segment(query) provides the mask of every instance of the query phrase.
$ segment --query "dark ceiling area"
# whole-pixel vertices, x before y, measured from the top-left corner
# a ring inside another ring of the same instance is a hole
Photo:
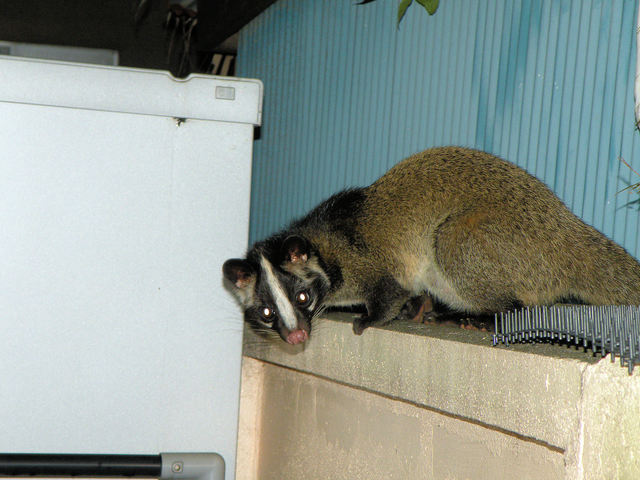
[[[202,28],[199,33],[199,47],[203,50],[212,50],[224,40],[241,29],[245,25],[269,6],[275,2],[275,0],[226,0],[222,1],[206,0],[202,0],[198,2],[198,11],[199,21]]]
[[[180,76],[196,71],[204,71],[201,64],[215,52],[234,53],[234,42],[224,42],[276,0],[199,0],[192,10],[197,10],[197,21],[192,29],[193,21],[185,14],[174,23],[168,22],[171,5],[180,3],[188,6],[189,1],[145,0],[102,0],[98,2],[89,2],[81,0],[67,0],[63,2],[52,2],[48,0],[21,0],[17,2],[2,1],[0,8],[0,41],[31,43],[113,49],[119,51],[120,65],[134,67],[167,69]],[[190,68],[179,71],[180,51],[185,49],[184,37],[189,33],[188,54],[190,58]]]

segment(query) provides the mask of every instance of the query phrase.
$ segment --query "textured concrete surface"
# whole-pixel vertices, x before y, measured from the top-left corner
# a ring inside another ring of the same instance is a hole
[[[637,373],[630,377],[625,369],[621,368],[617,362],[604,361],[587,370],[583,383],[584,395],[582,402],[582,417],[581,428],[576,437],[576,450],[579,455],[576,472],[576,478],[592,480],[601,479],[640,479],[640,377]]]
[[[356,472],[386,471],[380,460],[394,466],[391,470],[413,475],[399,478],[501,478],[491,465],[510,465],[509,478],[526,477],[519,464],[549,473],[536,478],[597,479],[640,479],[640,367],[629,377],[627,370],[575,347],[551,345],[515,345],[508,348],[491,346],[491,334],[439,325],[400,324],[386,329],[368,329],[361,337],[352,334],[349,316],[341,315],[322,320],[306,345],[297,347],[263,341],[250,332],[246,333],[245,354],[261,361],[246,369],[254,374],[244,385],[252,391],[248,417],[254,420],[253,438],[247,437],[257,477],[246,476],[241,478],[397,478],[392,476],[339,476],[355,461]],[[411,441],[402,445],[406,470],[400,470],[399,459],[378,450],[374,443],[395,436],[397,424]],[[268,472],[295,472],[300,475],[316,463],[336,465],[330,476],[263,476]],[[321,429],[319,411],[336,420],[331,429],[337,437],[331,442]],[[477,475],[466,459],[475,459],[486,466],[487,477]],[[361,454],[352,458],[345,453],[347,443]],[[380,418],[382,425],[369,425],[370,419]],[[562,458],[562,475],[558,476],[558,458]],[[241,406],[241,424],[246,409]],[[313,459],[305,450],[315,451]]]
[[[244,353],[255,358],[286,366],[396,398],[404,399],[420,405],[503,429],[562,448],[569,444],[569,432],[578,426],[578,408],[581,389],[581,374],[592,359],[589,355],[564,347],[537,346],[491,347],[491,334],[439,325],[428,326],[403,323],[387,329],[369,329],[361,336],[353,335],[348,317],[342,316],[322,321],[309,342],[302,348],[291,348],[283,342],[258,342],[252,332],[247,333],[248,342]]]
[[[236,480],[301,480],[305,479],[360,480],[392,479],[403,480],[432,479],[436,480],[457,479],[491,480],[562,479],[564,470],[562,452],[521,438],[445,415],[407,403],[332,382],[328,380],[247,358],[245,368],[253,372],[246,382],[260,381],[262,385],[260,435],[256,442],[254,462],[255,470],[238,468]],[[263,377],[255,376],[256,371],[261,371]],[[238,458],[242,458],[243,450],[239,449]],[[241,441],[246,432],[240,431]]]
[[[238,438],[236,460],[236,480],[245,479],[259,479],[258,467],[260,439],[262,438],[261,429],[262,421],[264,372],[266,364],[248,357],[243,357],[241,386],[242,385],[239,411]]]

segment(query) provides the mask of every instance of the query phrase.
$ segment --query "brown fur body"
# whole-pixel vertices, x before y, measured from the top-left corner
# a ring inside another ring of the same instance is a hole
[[[473,313],[499,312],[517,305],[546,305],[569,300],[590,304],[640,304],[640,264],[621,247],[575,216],[544,184],[515,165],[484,152],[458,147],[442,147],[430,149],[412,156],[396,165],[370,186],[358,191],[360,200],[337,207],[341,200],[329,200],[276,237],[280,239],[292,234],[305,238],[311,246],[308,262],[295,262],[286,254],[280,268],[302,279],[323,275],[330,285],[322,300],[324,305],[349,305],[364,302],[369,314],[353,325],[356,333],[373,324],[385,323],[395,318],[408,299],[427,292],[453,309]],[[340,282],[330,281],[329,267],[340,274]]]
[[[405,289],[413,295],[426,291],[455,309],[475,313],[499,312],[517,303],[527,306],[550,304],[566,299],[576,299],[589,304],[640,304],[640,264],[621,247],[578,218],[540,181],[515,165],[483,152],[457,147],[443,147],[428,150],[412,156],[396,165],[366,190],[366,197],[357,229],[367,247],[367,255],[361,255],[344,245],[340,247],[333,236],[317,241],[318,252],[325,260],[334,257],[339,264],[350,266],[343,292],[337,292],[336,300],[344,296],[348,304],[351,291],[356,292],[364,277],[374,282],[376,277],[387,272]],[[317,238],[317,232],[300,232]]]

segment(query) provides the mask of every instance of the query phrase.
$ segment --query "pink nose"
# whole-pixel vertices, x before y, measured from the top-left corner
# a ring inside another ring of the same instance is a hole
[[[295,345],[303,342],[307,340],[308,338],[308,334],[305,330],[301,329],[297,329],[289,333],[287,337],[287,342],[293,345]]]

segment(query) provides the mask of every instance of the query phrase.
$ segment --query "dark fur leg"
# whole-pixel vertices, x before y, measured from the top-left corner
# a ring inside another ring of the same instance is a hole
[[[366,306],[368,314],[354,320],[353,327],[354,334],[360,335],[368,326],[383,325],[388,324],[399,315],[403,306],[410,298],[409,292],[405,290],[391,277],[385,277],[377,282],[373,287],[367,296]]]
[[[394,320],[405,321],[411,321],[421,323],[436,316],[436,313],[434,309],[434,303],[431,296],[427,293],[417,296],[411,298],[405,303],[400,312]]]

